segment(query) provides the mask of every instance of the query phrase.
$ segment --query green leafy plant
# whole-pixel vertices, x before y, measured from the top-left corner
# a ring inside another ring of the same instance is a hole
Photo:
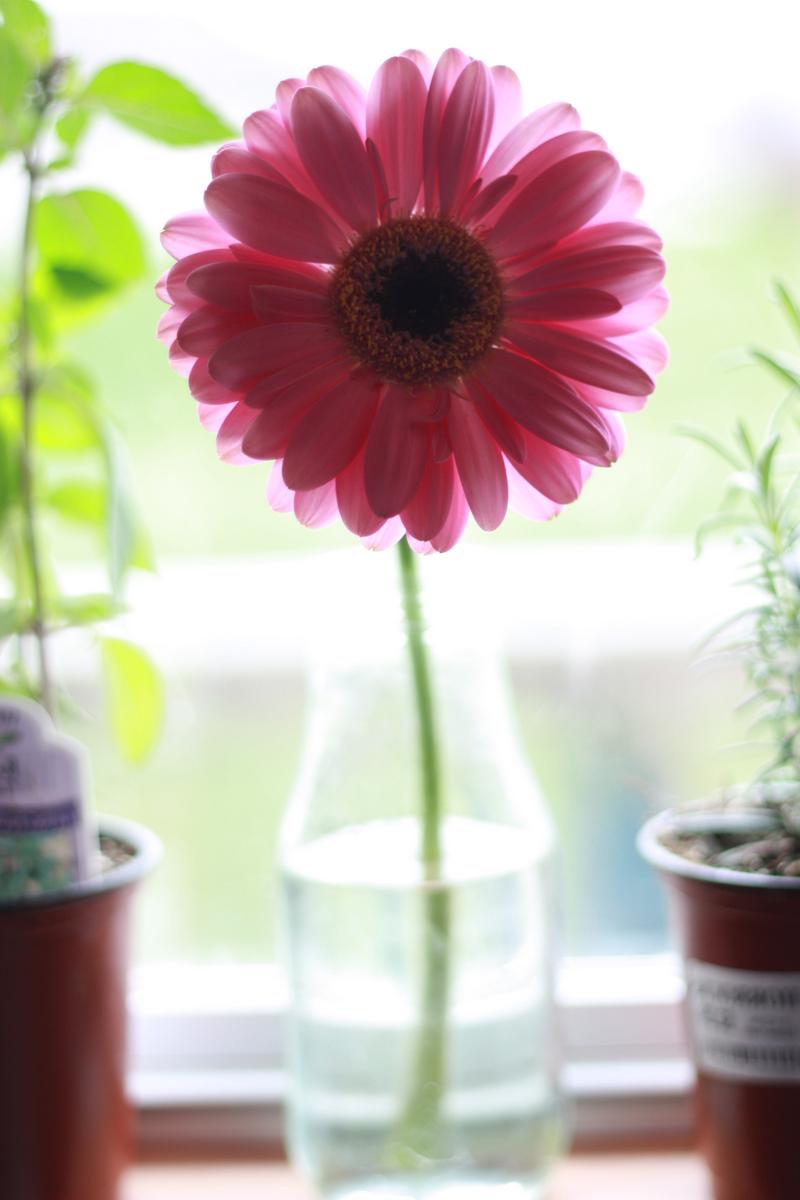
[[[55,715],[59,700],[50,662],[50,636],[69,628],[89,628],[96,634],[107,690],[112,730],[121,751],[134,761],[145,757],[158,733],[163,705],[160,678],[143,650],[96,628],[123,609],[125,581],[130,568],[151,568],[150,548],[131,499],[120,438],[85,367],[66,355],[64,334],[93,318],[147,272],[147,258],[141,234],[124,204],[98,188],[59,189],[59,173],[72,165],[93,122],[107,117],[151,138],[175,146],[189,146],[232,136],[226,124],[187,86],[157,67],[128,61],[109,64],[87,79],[74,59],[61,57],[54,51],[49,20],[35,0],[0,0],[0,157],[18,162],[24,184],[24,217],[16,255],[15,278],[0,299],[5,334],[0,357],[0,689],[33,697]],[[107,586],[101,592],[71,594],[62,585],[64,545],[86,537],[106,564]]]
[[[769,748],[767,761],[754,782],[772,784],[779,781],[800,782],[800,460],[797,453],[797,434],[800,429],[800,359],[754,349],[751,357],[787,389],[759,437],[742,421],[737,422],[731,444],[724,444],[704,432],[685,430],[731,467],[721,511],[708,518],[698,530],[698,549],[709,534],[727,531],[748,551],[742,581],[755,601],[712,633],[710,642],[742,661],[751,689],[743,707],[755,712],[754,727],[766,734]],[[776,295],[796,339],[800,344],[800,307],[787,288],[779,284]]]

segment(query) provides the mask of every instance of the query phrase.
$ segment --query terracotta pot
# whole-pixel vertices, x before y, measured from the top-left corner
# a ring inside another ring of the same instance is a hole
[[[125,1091],[126,1039],[126,975],[131,900],[136,884],[153,866],[161,853],[157,837],[131,822],[103,818],[99,830],[133,848],[134,857],[100,877],[43,896],[0,904],[0,1190],[3,1200],[116,1200],[121,1173],[129,1156],[131,1121]]]
[[[676,815],[668,812],[650,820],[641,832],[639,846],[644,857],[655,867],[666,885],[671,918],[684,953],[687,988],[686,1013],[690,1043],[697,1071],[696,1105],[700,1142],[713,1176],[715,1200],[789,1200],[800,1195],[798,1147],[800,1108],[800,879],[757,875],[693,863],[663,847],[661,836],[675,825]]]

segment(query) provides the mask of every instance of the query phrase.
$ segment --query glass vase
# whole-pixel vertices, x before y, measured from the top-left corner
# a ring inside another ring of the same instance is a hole
[[[517,741],[498,658],[469,588],[432,588],[426,637],[441,770],[440,862],[434,879],[424,864],[420,815],[418,719],[400,601],[388,582],[386,556],[368,556],[369,568],[339,573],[331,589],[323,588],[325,616],[316,618],[309,721],[297,782],[284,818],[281,841],[282,929],[290,991],[287,1132],[291,1157],[329,1200],[532,1200],[540,1196],[561,1140],[553,993],[553,828]]]

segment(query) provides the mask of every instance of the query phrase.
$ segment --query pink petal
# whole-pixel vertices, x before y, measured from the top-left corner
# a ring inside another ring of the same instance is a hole
[[[227,417],[239,402],[240,397],[234,397],[233,402],[223,405],[210,405],[203,403],[198,403],[197,408],[198,419],[204,428],[216,435]]]
[[[413,62],[419,70],[422,76],[427,88],[430,84],[433,74],[434,67],[430,59],[421,51],[414,49],[409,49],[402,52],[402,57],[406,58]]]
[[[494,122],[489,147],[491,151],[498,145],[511,129],[517,125],[522,115],[522,106],[523,100],[521,84],[515,72],[506,66],[494,66],[491,70],[495,104]]]
[[[462,220],[465,225],[476,225],[480,223],[507,197],[517,184],[517,177],[512,174],[499,177],[485,187],[476,189],[475,195],[467,203],[462,212]]]
[[[586,222],[602,204],[614,186],[619,173],[619,166],[610,155],[596,151],[574,154],[545,170],[513,198],[487,237],[490,248],[500,258],[532,253],[534,249],[556,242]]]
[[[527,325],[510,320],[506,327],[507,336],[526,353],[554,371],[582,382],[628,395],[648,395],[654,390],[654,382],[647,373],[626,355],[611,345],[542,325]]]
[[[416,66],[407,57],[394,57],[384,63],[373,79],[367,102],[367,132],[377,148],[385,172],[386,186],[396,214],[407,215],[414,208],[422,181],[422,134],[427,92],[423,78]]]
[[[157,282],[154,289],[157,297],[166,303],[170,303],[170,297],[166,287],[166,284],[169,271],[167,270],[162,273]]]
[[[218,350],[209,360],[209,372],[216,381],[234,389],[243,388],[256,382],[260,377],[273,374],[294,364],[302,365],[309,352],[334,358],[342,349],[340,341],[328,335],[327,331],[317,330],[306,322],[283,325],[263,326],[248,330],[232,339]]]
[[[590,224],[572,234],[560,245],[545,256],[544,261],[563,255],[614,245],[623,245],[638,246],[658,252],[662,247],[662,242],[659,236],[648,226],[639,221]]]
[[[336,497],[335,483],[331,481],[317,488],[295,492],[293,506],[295,515],[302,524],[311,528],[322,528],[332,523],[339,515]]]
[[[294,493],[287,488],[283,480],[282,469],[282,460],[278,459],[273,465],[269,478],[267,488],[267,499],[273,510],[283,513],[293,512],[294,498]]]
[[[384,550],[396,544],[404,534],[404,528],[399,518],[395,517],[388,520],[373,534],[361,538],[362,543],[366,548],[374,550]]]
[[[219,307],[235,310],[252,311],[251,289],[256,285],[271,285],[302,290],[310,295],[325,296],[327,288],[327,277],[316,268],[312,268],[300,263],[291,264],[279,259],[281,265],[273,267],[265,263],[219,262],[192,269],[185,284],[189,293]]]
[[[606,429],[598,413],[588,404],[558,375],[537,363],[499,348],[488,355],[476,373],[495,401],[510,417],[532,433],[557,446],[579,456],[602,454],[608,449]]]
[[[371,138],[367,138],[365,146],[372,176],[377,208],[382,220],[391,213],[391,200],[384,166],[381,157],[375,144]]]
[[[503,456],[471,403],[454,395],[448,420],[448,429],[456,465],[469,507],[478,525],[489,532],[498,527],[506,514],[508,502],[508,488]]]
[[[300,160],[292,137],[277,113],[270,110],[261,110],[250,115],[244,122],[243,131],[247,148],[262,158],[274,169],[287,179],[290,185],[306,194],[313,186]]]
[[[255,174],[279,183],[287,184],[287,179],[276,169],[262,157],[239,145],[230,145],[221,148],[212,158],[211,171],[213,178],[229,173],[240,173]]]
[[[283,457],[289,440],[301,418],[324,396],[331,392],[340,383],[347,373],[347,365],[340,364],[326,364],[302,376],[278,392],[266,398],[259,387],[247,396],[248,407],[259,411],[259,416],[252,424],[243,445],[245,452],[254,459],[267,459]]]
[[[169,349],[168,359],[171,367],[179,374],[187,378],[191,371],[195,361],[195,357],[183,350],[176,339],[171,345]]]
[[[517,192],[501,207],[500,212],[495,215],[496,224],[501,214],[526,187],[550,168],[574,155],[590,151],[599,151],[606,152],[606,145],[602,138],[591,132],[578,130],[562,134],[547,140],[522,158],[515,164],[511,173],[517,180]]]
[[[304,80],[296,77],[292,77],[281,81],[276,88],[275,99],[277,108],[284,126],[291,129],[291,111],[292,101],[297,91],[306,85]]]
[[[166,289],[170,299],[177,304],[184,305],[188,310],[200,307],[200,299],[188,285],[188,278],[199,267],[215,263],[232,262],[231,254],[228,248],[203,251],[188,255],[175,263],[166,275]]]
[[[441,532],[451,507],[455,471],[452,457],[443,463],[430,462],[427,467],[415,493],[400,515],[406,530],[419,541],[428,542]]]
[[[609,435],[609,442],[614,460],[618,459],[624,450],[626,443],[625,429],[621,419],[616,412],[606,411],[601,413],[607,427]],[[593,465],[606,466],[607,462],[597,462]]]
[[[667,365],[669,358],[669,353],[667,344],[662,335],[655,330],[643,330],[613,339],[613,344],[623,351],[628,356],[638,362],[650,373],[654,375],[660,373]]]
[[[330,263],[337,261],[345,241],[343,232],[316,203],[292,189],[252,175],[231,173],[215,180],[206,188],[205,198],[208,209],[234,237],[264,252],[291,259]]]
[[[452,496],[450,508],[448,515],[439,533],[430,539],[430,543],[434,550],[441,552],[445,552],[452,548],[459,540],[463,533],[466,526],[469,510],[462,486],[454,469]]]
[[[461,73],[448,100],[442,119],[438,156],[439,201],[442,213],[449,213],[458,208],[464,195],[479,174],[490,136],[494,117],[494,97],[490,72],[481,61],[472,61]]]
[[[270,373],[247,392],[247,403],[254,408],[264,408],[271,405],[280,392],[285,403],[285,394],[289,389],[317,387],[318,383],[326,381],[329,386],[318,389],[317,396],[336,385],[352,368],[352,363],[341,352],[341,347],[332,353],[329,346],[322,345],[308,352],[301,358],[295,358],[287,365]]]
[[[178,329],[188,314],[188,309],[181,305],[172,307],[160,316],[157,326],[157,338],[164,344],[171,347],[175,341]]]
[[[464,379],[462,384],[469,400],[471,401],[488,431],[505,455],[516,461],[524,456],[524,440],[525,432],[492,398],[477,379],[468,380]]]
[[[346,527],[357,536],[363,537],[375,534],[384,524],[385,518],[376,514],[371,507],[365,490],[364,473],[365,448],[363,446],[352,461],[336,478],[336,496],[340,514]]]
[[[580,118],[573,106],[563,103],[554,103],[525,116],[502,140],[485,164],[482,175],[486,183],[499,176],[508,173],[521,158],[544,141],[580,127]]]
[[[375,410],[378,394],[376,385],[372,380],[350,376],[316,404],[301,420],[294,430],[284,459],[283,474],[286,485],[294,490],[306,490],[320,486],[332,479],[351,462],[366,439]]]
[[[170,255],[177,259],[186,255],[215,248],[227,247],[230,239],[226,232],[209,215],[202,213],[186,213],[178,216],[167,222],[161,234],[161,244]]]
[[[606,292],[588,288],[564,288],[507,300],[507,311],[513,319],[527,322],[546,321],[571,321],[605,316],[621,312],[622,305],[615,297]]]
[[[225,343],[253,325],[252,317],[204,306],[186,316],[177,333],[178,344],[183,351],[196,357],[210,356]]]
[[[292,103],[292,126],[299,155],[310,176],[333,208],[353,229],[363,230],[375,223],[376,215],[372,178],[366,153],[361,138],[344,110],[324,92],[312,87],[304,87],[297,92]],[[314,258],[310,254],[302,257]]]
[[[614,314],[606,315],[598,314],[595,319],[577,319],[573,331],[604,339],[611,338],[645,329],[659,321],[668,308],[669,296],[664,287],[657,287],[649,294],[627,305]]]
[[[529,519],[540,521],[549,520],[561,510],[561,506],[542,495],[526,481],[510,463],[506,463],[510,506],[517,512]]]
[[[310,85],[323,91],[340,106],[350,119],[360,137],[364,138],[366,130],[366,94],[360,83],[344,71],[334,66],[321,66],[309,72],[308,81]]]
[[[321,325],[331,318],[327,297],[323,294],[303,289],[269,284],[260,284],[252,287],[251,291],[253,312],[261,320],[267,322],[281,322],[310,321]]]
[[[216,445],[218,456],[224,461],[232,465],[246,465],[253,461],[244,454],[242,448],[242,440],[247,430],[258,415],[243,402],[239,402],[228,414],[219,429]]]
[[[634,217],[644,200],[644,188],[637,177],[628,172],[623,172],[616,189],[604,206],[591,221],[599,223],[628,220]]]
[[[424,427],[409,418],[407,389],[401,386],[389,385],[384,392],[370,429],[365,454],[364,483],[368,499],[373,511],[386,518],[397,515],[410,501],[418,486],[425,468],[428,452],[428,435]]]
[[[574,386],[577,393],[588,403],[597,408],[633,412],[640,411],[647,402],[648,396],[629,396],[590,385],[576,382]]]
[[[207,359],[203,358],[197,360],[192,368],[188,381],[190,390],[194,398],[199,402],[209,405],[229,404],[242,398],[234,392],[215,381],[208,372]]]
[[[430,82],[423,127],[423,169],[425,206],[429,212],[434,211],[437,195],[437,170],[442,118],[451,92],[460,75],[471,60],[459,50],[452,48],[445,51],[438,61]]]
[[[543,264],[515,278],[508,288],[509,296],[525,295],[553,288],[587,287],[600,289],[611,293],[624,304],[644,295],[661,282],[665,268],[664,260],[657,252],[637,246],[613,244],[567,254],[556,255]]]
[[[512,464],[521,477],[545,497],[559,505],[571,503],[578,497],[590,472],[586,464],[572,454],[524,430],[524,454],[521,462],[517,461]]]

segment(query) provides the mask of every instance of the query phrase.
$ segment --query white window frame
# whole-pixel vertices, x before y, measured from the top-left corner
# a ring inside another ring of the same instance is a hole
[[[285,1088],[281,1031],[287,1002],[285,979],[277,965],[235,966],[141,967],[135,971],[130,999],[131,1029],[130,1094],[139,1112],[139,1137],[147,1147],[218,1145],[242,1149],[280,1145]],[[689,1096],[693,1077],[686,1053],[682,1024],[683,986],[676,957],[667,955],[566,959],[560,972],[558,991],[563,1053],[562,1089],[571,1110],[571,1129],[583,1145],[632,1139],[650,1141],[688,1137],[691,1127]]]

